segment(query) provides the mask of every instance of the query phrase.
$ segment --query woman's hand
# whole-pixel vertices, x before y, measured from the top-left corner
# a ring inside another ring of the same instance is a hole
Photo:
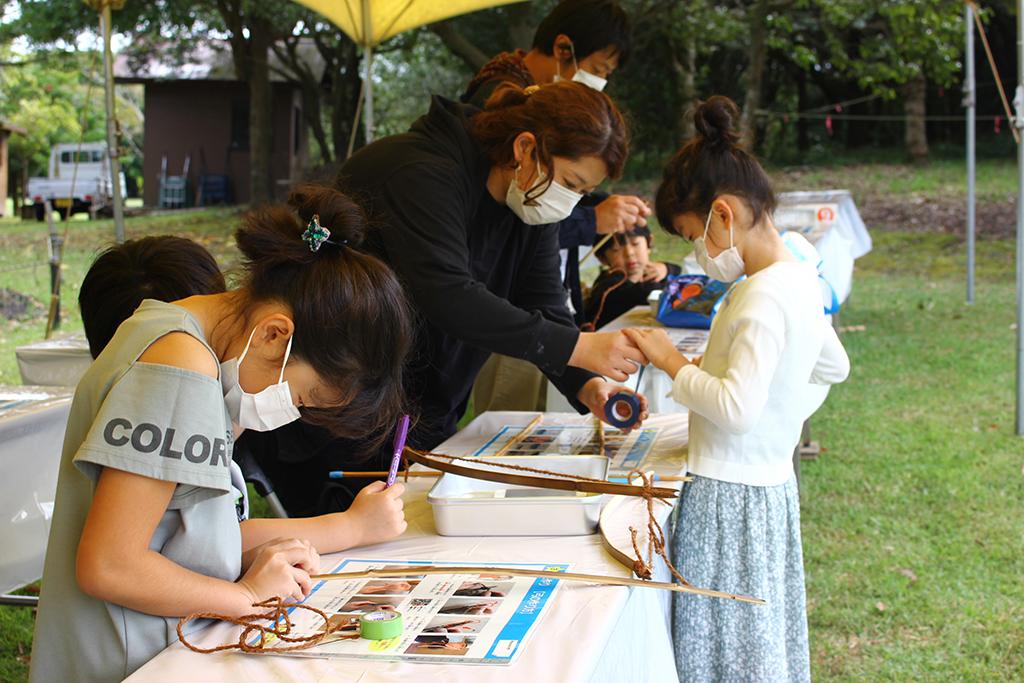
[[[275,597],[290,598],[299,601],[309,594],[313,584],[310,575],[317,574],[320,569],[320,558],[315,548],[306,541],[299,539],[280,539],[263,544],[250,551],[252,558],[249,568],[237,583],[243,589],[248,604],[242,613],[251,612],[253,604]]]
[[[359,542],[353,545],[368,545],[392,539],[402,534],[407,528],[404,512],[404,502],[401,497],[405,489],[404,483],[396,483],[388,489],[383,481],[377,481],[363,488],[357,495],[351,507],[344,514],[348,516],[358,534]]]
[[[647,363],[647,358],[629,338],[621,332],[585,332],[580,334],[575,348],[568,362],[571,366],[583,368],[618,381],[624,381],[641,366]]]
[[[615,393],[627,393],[635,395],[639,399],[640,407],[639,419],[633,427],[623,430],[627,433],[641,424],[649,415],[647,398],[626,387],[612,384],[601,378],[591,378],[581,389],[577,395],[578,400],[585,405],[596,416],[602,421],[607,422],[605,415],[605,406],[609,398]]]
[[[646,227],[646,217],[650,215],[651,210],[641,198],[629,195],[612,195],[595,206],[596,233],[603,234],[632,231],[636,227]]]
[[[639,348],[655,367],[665,372],[674,379],[680,368],[690,363],[676,348],[670,337],[664,329],[644,328],[630,328],[623,331],[626,336]]]

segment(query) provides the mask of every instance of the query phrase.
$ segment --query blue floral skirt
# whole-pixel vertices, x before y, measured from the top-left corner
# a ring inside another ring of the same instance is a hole
[[[685,578],[697,586],[764,598],[769,604],[761,606],[714,598],[677,593],[673,594],[673,641],[680,682],[801,682],[810,680],[808,639],[798,491],[795,478],[782,485],[767,487],[747,486],[697,476],[683,487],[672,538],[672,560]]]

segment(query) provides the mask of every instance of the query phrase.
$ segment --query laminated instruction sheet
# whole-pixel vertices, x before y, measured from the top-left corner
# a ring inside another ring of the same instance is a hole
[[[628,434],[607,425],[602,425],[604,432],[604,446],[602,450],[596,426],[592,420],[590,424],[578,425],[539,425],[502,455],[507,456],[566,455],[604,455],[610,459],[609,474],[621,475],[640,466],[645,457],[650,453],[661,429],[643,427]],[[485,444],[474,452],[472,456],[494,456],[511,440],[519,435],[524,427],[505,425]]]
[[[332,624],[343,627],[312,648],[284,653],[289,656],[332,657],[483,664],[510,664],[521,651],[555,594],[559,581],[552,578],[517,577],[501,573],[501,567],[568,572],[569,564],[482,563],[496,570],[480,574],[429,574],[377,579],[327,580],[318,582],[303,603],[327,613]],[[402,615],[403,628],[400,636],[382,640],[369,640],[359,636],[357,625],[362,614],[396,612]],[[352,572],[414,565],[433,566],[455,566],[459,563],[443,562],[409,561],[398,564],[393,560],[346,559],[331,569],[329,573]],[[323,619],[310,611],[292,608],[289,612],[294,625],[293,635],[307,636],[323,630]],[[276,645],[272,635],[267,642],[268,648]]]

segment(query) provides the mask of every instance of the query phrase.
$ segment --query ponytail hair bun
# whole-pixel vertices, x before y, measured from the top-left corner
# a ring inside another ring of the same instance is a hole
[[[697,135],[686,143],[665,165],[662,181],[656,193],[655,211],[662,228],[671,234],[676,234],[673,224],[677,217],[684,214],[696,214],[703,222],[716,198],[725,194],[731,194],[744,200],[751,209],[755,223],[774,212],[776,199],[770,180],[756,158],[740,144],[740,135],[736,128],[739,117],[739,108],[732,100],[724,96],[714,96],[698,105],[693,115]]]
[[[345,241],[351,246],[358,246],[362,244],[366,230],[366,217],[361,207],[345,194],[328,186],[306,183],[295,187],[288,198],[288,203],[298,214],[304,226],[309,223],[314,215],[318,215],[320,224],[331,229],[331,240],[339,242]]]
[[[488,98],[484,106],[486,110],[493,111],[526,104],[528,97],[539,89],[537,85],[522,86],[522,87],[510,82],[504,82],[499,84]]]
[[[296,187],[285,204],[266,205],[247,212],[234,237],[243,256],[241,286],[246,316],[262,302],[275,301],[289,307],[295,327],[291,354],[310,364],[324,385],[324,395],[311,397],[321,405],[337,406],[332,408],[303,408],[303,420],[325,427],[333,436],[364,440],[369,453],[386,440],[390,428],[402,413],[409,412],[402,388],[402,371],[414,337],[412,313],[403,289],[396,276],[381,260],[359,250],[368,226],[362,209],[344,193],[324,185],[304,184]],[[330,230],[330,237],[313,252],[302,236],[315,214],[321,226]]]
[[[629,142],[628,127],[619,109],[608,95],[577,82],[561,81],[540,86],[531,85],[524,88],[511,83],[500,85],[486,102],[485,109],[473,115],[471,126],[473,136],[492,165],[499,167],[514,167],[513,141],[522,133],[529,132],[535,136],[537,158],[549,179],[553,177],[553,156],[576,160],[590,155],[604,161],[608,177],[615,178],[620,176],[628,156]]]
[[[740,135],[735,126],[741,116],[736,104],[728,97],[717,95],[698,105],[695,110],[693,116],[696,131],[704,143],[710,146],[716,146],[733,147],[739,145]]]

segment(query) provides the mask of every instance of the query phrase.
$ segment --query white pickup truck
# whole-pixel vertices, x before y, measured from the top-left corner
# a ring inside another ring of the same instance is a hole
[[[61,215],[71,215],[81,212],[89,212],[91,216],[110,207],[112,200],[110,170],[105,142],[88,143],[64,143],[55,145],[50,153],[48,178],[29,178],[27,192],[33,204],[37,220],[43,220],[45,216],[44,201],[49,199],[54,210]],[[126,196],[125,176],[122,172],[120,179],[122,197]]]

